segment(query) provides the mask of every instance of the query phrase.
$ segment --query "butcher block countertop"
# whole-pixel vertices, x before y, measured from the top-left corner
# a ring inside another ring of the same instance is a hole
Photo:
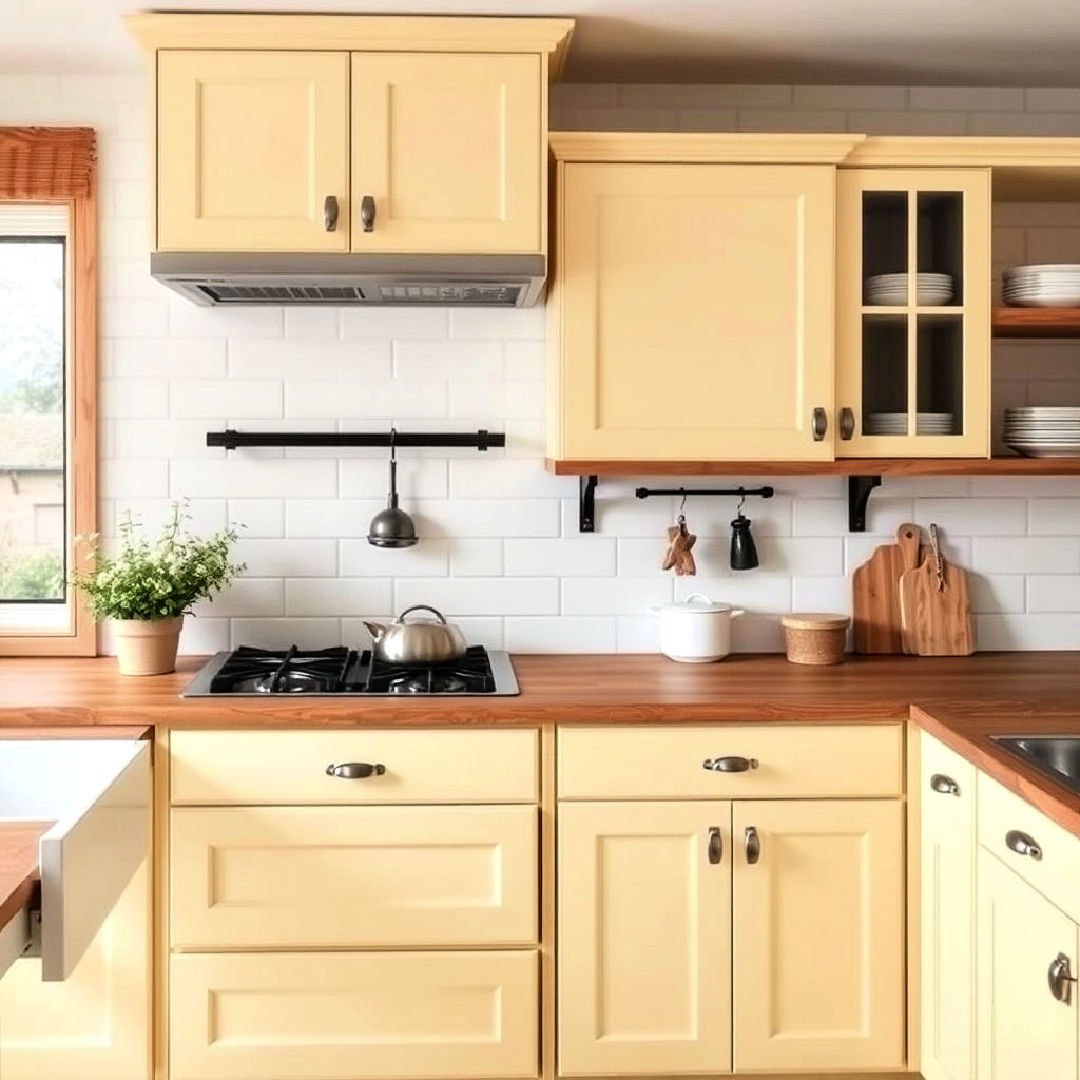
[[[52,826],[53,822],[0,822],[0,931],[31,902],[39,879],[39,839]]]

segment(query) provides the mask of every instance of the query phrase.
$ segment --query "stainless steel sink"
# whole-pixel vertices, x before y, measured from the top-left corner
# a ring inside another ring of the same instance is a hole
[[[1060,784],[1080,795],[1080,736],[991,736],[992,740]]]

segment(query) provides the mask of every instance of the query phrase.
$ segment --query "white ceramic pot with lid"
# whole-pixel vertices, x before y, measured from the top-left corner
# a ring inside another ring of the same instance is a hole
[[[725,603],[715,602],[703,593],[693,593],[683,601],[658,605],[652,608],[660,619],[660,647],[663,654],[678,662],[701,663],[718,661],[731,652],[731,621],[746,613]]]

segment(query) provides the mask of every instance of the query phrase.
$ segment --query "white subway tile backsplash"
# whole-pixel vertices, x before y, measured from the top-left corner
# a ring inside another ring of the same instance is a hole
[[[786,573],[795,577],[802,576],[835,575],[843,572],[843,541],[838,538],[805,538],[761,537],[756,542],[762,567],[766,566],[774,573]]]
[[[260,539],[243,537],[235,546],[236,558],[247,564],[246,575],[252,577],[334,577],[338,572],[338,546],[336,541],[327,539]]]
[[[793,106],[799,110],[834,109],[857,110],[906,110],[907,89],[903,86],[840,85],[803,85],[793,87]]]
[[[1080,538],[1075,537],[1065,538],[1018,538],[980,537],[973,540],[973,566],[977,571],[987,573],[1014,574],[1068,574],[1080,572]]]
[[[230,619],[223,617],[191,616],[185,618],[179,642],[179,654],[184,655],[202,655],[230,649]],[[99,646],[99,650],[106,654],[114,652],[115,648],[103,642]]]
[[[620,616],[616,617],[616,651],[623,653],[655,653],[659,651],[659,621],[656,615],[640,615]]]
[[[1080,575],[1047,575],[1030,577],[1026,583],[1026,599],[1027,611],[1035,613],[1080,613]],[[1076,616],[1080,623],[1080,615]]]
[[[178,297],[170,298],[168,332],[171,337],[188,338],[273,338],[282,336],[284,323],[282,309],[274,307],[241,307],[224,309],[213,307],[199,307]]]
[[[516,340],[543,340],[545,336],[545,310],[542,304],[531,308],[486,309],[480,308],[457,308],[450,311],[450,337],[468,340],[497,339],[501,341]]]
[[[358,579],[339,578],[327,579],[312,578],[285,580],[285,609],[288,616],[320,616],[324,615],[355,616],[370,616],[391,608],[391,583],[387,580],[367,577]]]
[[[196,615],[210,617],[240,617],[251,616],[266,617],[281,616],[285,614],[285,583],[279,578],[265,579],[238,577],[224,590],[210,600],[199,601],[194,610]]]
[[[511,498],[523,495],[555,498],[572,496],[578,487],[576,477],[556,476],[545,471],[543,460],[515,459],[496,459],[481,455],[450,461],[450,498]]]
[[[229,498],[227,508],[228,521],[239,528],[243,536],[254,538],[276,538],[284,536],[284,514],[285,504],[281,499],[237,498]]]
[[[574,538],[546,539],[509,539],[505,541],[505,574],[512,576],[613,577],[616,572],[616,543],[615,539],[596,536],[585,536]]]
[[[794,578],[792,584],[792,612],[822,612],[844,614],[850,614],[852,610],[852,594],[850,577],[845,576],[819,577]]]
[[[1024,108],[1024,91],[1018,88],[961,87],[945,86],[922,87],[914,86],[909,89],[909,107],[914,110],[961,110],[971,112],[985,111],[998,112]]]
[[[100,409],[102,418],[154,418],[167,416],[169,406],[169,387],[166,381],[159,379],[140,378],[136,379],[104,379],[100,386]]]
[[[509,420],[526,419],[543,419],[545,387],[543,382],[506,380],[500,383],[451,379],[450,385],[450,398],[449,415],[454,418],[489,422],[492,416],[503,417]]]
[[[347,577],[375,577],[389,579],[400,577],[438,577],[447,575],[449,565],[448,540],[424,538],[414,547],[396,549],[382,548],[371,545],[366,538],[341,540],[341,573]]]
[[[234,379],[282,379],[291,380],[340,379],[386,379],[392,375],[390,342],[303,340],[289,337],[284,339],[268,340],[240,339],[229,344],[228,375]]]
[[[236,618],[231,621],[231,649],[244,645],[267,649],[286,649],[295,644],[311,649],[328,648],[342,643],[342,621],[337,618]]]
[[[243,419],[280,417],[282,413],[282,383],[272,380],[238,379],[174,380],[170,385],[169,414],[175,417],[207,417],[226,416]]]
[[[403,504],[416,499],[432,499],[445,498],[448,490],[447,473],[447,461],[434,458],[410,457],[399,457],[397,474],[399,495]],[[379,458],[342,459],[340,463],[340,496],[350,498],[386,498],[388,487],[388,465],[381,453]]]
[[[562,583],[562,613],[569,615],[594,615],[603,614],[632,615],[647,614],[651,606],[671,601],[673,597],[673,579],[669,576],[642,578],[563,578]]]
[[[985,614],[975,616],[976,648],[982,651],[1009,650],[1080,650],[1080,622],[1075,613],[1063,614],[1028,614],[1022,620],[1005,615]]]
[[[674,600],[679,601],[684,600],[696,593],[702,593],[714,601],[731,604],[736,608],[757,613],[783,613],[791,610],[792,580],[787,576],[773,576],[758,570],[729,573],[720,577],[674,577]]]
[[[381,340],[442,339],[447,337],[449,326],[449,313],[447,309],[435,308],[428,309],[388,307],[384,308],[351,307],[341,309],[341,334],[345,339],[370,338]]]
[[[504,499],[499,500],[479,499],[457,499],[442,501],[425,501],[409,508],[421,535],[453,538],[555,536],[559,535],[560,501],[552,499]]]
[[[125,500],[164,497],[170,494],[169,485],[169,461],[164,458],[140,457],[125,459],[110,459],[108,467],[103,470],[99,484],[101,498]]]
[[[471,577],[491,577],[504,573],[504,540],[497,538],[475,538],[448,541],[449,561],[449,575],[456,578]]]
[[[150,453],[176,458],[182,457],[224,460],[226,452],[223,448],[206,447],[206,431],[213,427],[224,427],[224,419],[152,419],[118,418],[112,422],[112,455],[118,458],[137,458]]]
[[[372,420],[389,420],[402,417],[420,418],[445,417],[447,412],[445,383],[434,381],[381,379],[364,381],[350,378],[335,380],[292,379],[285,383],[285,416],[290,419],[349,418],[362,416]]]
[[[239,452],[233,453],[222,461],[209,461],[198,459],[174,459],[171,463],[170,488],[174,497],[229,497],[236,494],[246,497],[276,497],[281,498],[332,497],[337,495],[337,470],[335,461],[312,461],[281,459],[267,460],[238,456]]]
[[[1066,537],[1076,537],[1080,530],[1080,498],[1035,498],[1030,501],[1029,531],[1031,535],[1044,535]]]
[[[510,651],[520,653],[612,653],[616,651],[616,619],[610,616],[566,616],[562,617],[511,617],[506,619],[506,646]]]
[[[161,379],[210,379],[224,377],[226,373],[226,341],[222,339],[196,339],[144,338],[133,337],[112,339],[110,343],[109,376],[118,380]]]
[[[1023,536],[1027,531],[1027,503],[1022,499],[965,497],[916,499],[914,503],[914,521],[925,528],[935,522],[954,536]]]
[[[1025,578],[1021,575],[996,575],[972,573],[969,577],[969,591],[972,611],[976,613],[1022,613],[1025,609]]]
[[[367,536],[372,518],[385,507],[385,500],[370,499],[366,500],[338,498],[318,499],[292,498],[285,503],[285,536],[292,538],[362,538]]]
[[[513,615],[553,615],[559,613],[559,581],[555,578],[477,578],[454,578],[397,579],[394,583],[394,610],[400,610],[417,603],[431,604],[447,616],[468,615],[508,616]]]
[[[458,340],[433,342],[427,341],[406,340],[396,342],[393,351],[394,375],[399,378],[419,380],[448,379],[473,379],[490,380],[500,378],[503,368],[503,351],[501,342],[489,340],[473,341]]]
[[[284,332],[287,339],[330,340],[340,337],[341,327],[340,309],[319,307],[285,307],[284,312]]]

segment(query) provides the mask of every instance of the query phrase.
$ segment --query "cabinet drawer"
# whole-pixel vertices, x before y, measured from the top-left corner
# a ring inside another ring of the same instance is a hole
[[[179,954],[171,958],[171,1080],[355,1080],[417,1077],[436,1078],[536,1077],[538,1070],[538,997],[537,956],[534,951],[501,952]]]
[[[560,798],[653,798],[662,799],[880,796],[899,795],[902,791],[902,730],[900,725],[721,725],[695,727],[581,728],[560,730],[558,748]],[[732,773],[705,768],[704,761],[737,756],[758,763],[755,767]]]
[[[179,948],[266,947],[525,945],[537,942],[537,808],[530,806],[474,806],[470,807],[288,807],[182,808],[172,811],[172,942]]]
[[[312,732],[223,732],[179,731],[172,735],[172,803],[179,805],[245,804],[249,805],[443,803],[526,803],[538,801],[538,732],[534,730],[480,731],[345,730]],[[383,768],[384,772],[350,780],[327,772],[328,766],[358,762]]]
[[[969,831],[973,827],[976,799],[976,768],[960,755],[926,732],[920,732],[920,797],[927,813],[938,815]]]
[[[1080,920],[1080,839],[1051,820],[1038,810],[985,774],[978,774],[978,833],[979,843],[1075,920]],[[1008,835],[1016,831],[1035,841],[1040,853],[1038,858],[1014,850],[1015,841]]]

